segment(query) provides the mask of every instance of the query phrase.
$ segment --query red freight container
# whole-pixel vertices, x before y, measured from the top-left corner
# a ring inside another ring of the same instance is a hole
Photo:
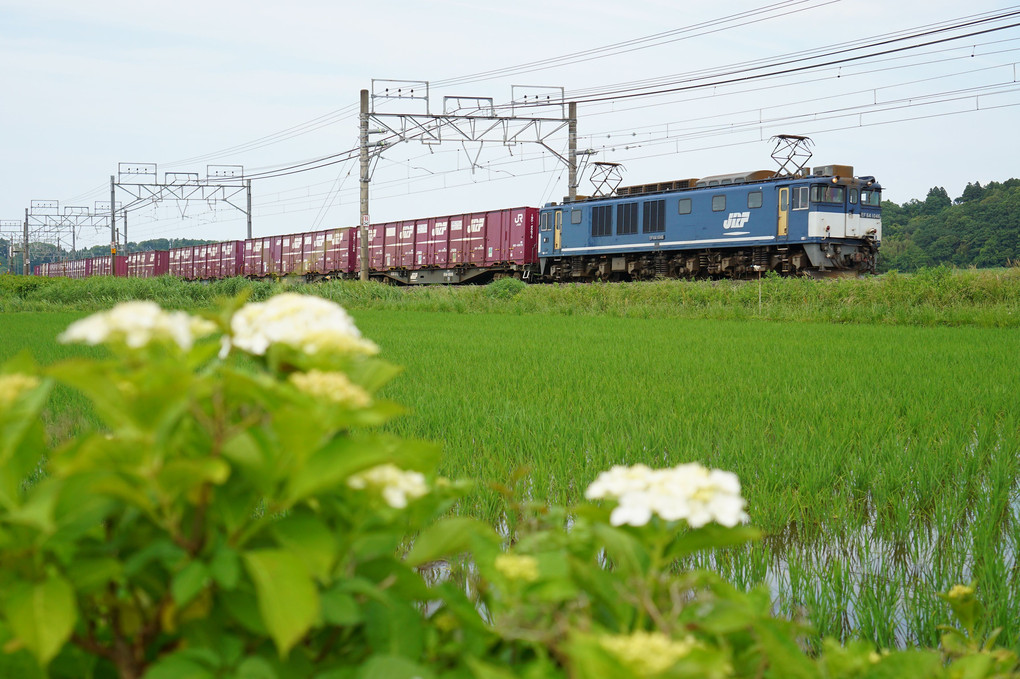
[[[425,260],[431,225],[435,219],[427,219],[425,220],[415,220],[414,244],[411,261],[407,268],[412,269],[423,269],[426,265]]]
[[[194,248],[188,245],[183,247],[176,248],[169,250],[169,274],[187,280],[195,279],[192,253]]]
[[[396,266],[406,269],[411,269],[415,268],[415,255],[416,221],[405,221],[400,223],[400,227],[398,232],[397,251]]]
[[[466,262],[468,252],[465,240],[468,218],[464,215],[454,215],[449,218],[449,251],[448,266],[452,267]]]
[[[325,275],[347,272],[350,268],[350,229],[329,229],[321,231],[311,232],[303,234],[304,241],[302,248],[302,265],[297,273]]]
[[[211,277],[211,260],[210,253],[211,247],[206,245],[199,245],[194,247],[193,252],[194,275],[196,279],[203,280]]]
[[[317,231],[304,234],[305,242],[303,255],[304,259],[304,274],[327,274],[330,270],[327,260],[328,249],[332,246],[332,231]]]
[[[273,236],[268,238],[268,246],[263,251],[263,256],[267,273],[271,275],[281,275],[284,273],[283,250],[285,237],[281,236]]]
[[[442,217],[429,220],[427,237],[425,241],[423,267],[445,268],[448,264],[449,254],[449,217]]]
[[[144,252],[131,253],[127,255],[127,277],[149,278],[167,274],[169,270],[169,251],[146,251]]]
[[[142,270],[144,266],[144,252],[137,252],[127,254],[127,273],[128,277],[142,277]]]
[[[373,225],[369,227],[370,268],[376,272],[403,268],[411,271],[432,268],[451,268],[459,266],[490,267],[533,264],[537,261],[538,209],[525,207]],[[355,275],[360,269],[359,229],[349,229],[350,266],[347,270]]]
[[[358,229],[349,227],[332,230],[332,242],[327,251],[327,260],[330,272],[341,273],[349,273],[357,271],[355,250],[356,240]]]
[[[486,266],[490,266],[507,261],[509,257],[510,215],[509,210],[487,212],[485,217],[486,223],[484,249],[484,262]]]
[[[126,256],[120,255],[92,258],[92,270],[87,275],[102,276],[114,276],[123,277],[127,275],[127,260]]]
[[[487,213],[476,213],[465,216],[465,231],[463,239],[463,246],[466,252],[465,263],[471,266],[482,267],[485,263],[486,234],[487,222]]]
[[[244,245],[244,265],[243,272],[245,276],[254,277],[260,277],[266,275],[262,254],[266,239],[263,238],[247,239]]]
[[[273,275],[280,275],[283,271],[283,245],[284,237],[278,236],[270,236],[245,240],[244,276],[261,277]]]
[[[385,254],[386,230],[387,226],[393,228],[395,233],[395,225],[391,224],[377,224],[367,227],[369,258],[369,270],[384,270]],[[351,258],[353,271],[360,272],[361,262],[360,228],[352,228],[351,248],[352,252]]]
[[[377,264],[375,260],[375,251],[370,252],[372,267],[377,269],[386,270],[390,270],[399,266],[400,257],[399,246],[399,240],[402,222],[391,222],[382,225],[382,261]]]
[[[280,253],[278,260],[280,266],[276,273],[283,275],[296,272],[300,266],[301,251],[303,236],[299,235],[292,236],[288,235],[281,238]]]
[[[510,234],[510,261],[516,264],[532,264],[537,262],[538,240],[538,224],[539,212],[537,208],[515,208],[510,210],[511,215]]]
[[[226,241],[210,247],[216,248],[210,277],[221,279],[242,275],[244,263],[244,241]]]

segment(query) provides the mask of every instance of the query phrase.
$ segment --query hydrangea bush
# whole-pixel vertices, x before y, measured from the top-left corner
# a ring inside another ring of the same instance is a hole
[[[768,591],[739,592],[710,573],[681,571],[676,564],[701,549],[725,549],[754,538],[736,476],[690,463],[666,470],[619,466],[599,475],[586,491],[590,502],[571,508],[519,505],[519,530],[509,537],[452,510],[469,499],[471,483],[436,477],[437,447],[381,434],[376,428],[401,412],[377,392],[395,373],[342,309],[320,298],[285,293],[260,304],[233,303],[207,318],[163,310],[149,302],[130,302],[72,324],[60,339],[109,347],[106,360],[72,360],[41,369],[22,357],[0,370],[0,677],[149,679],[364,679],[555,677],[1014,677],[1017,659],[1012,652],[993,648],[994,633],[982,629],[973,587],[961,585],[945,595],[959,623],[947,628],[943,649],[890,652],[859,643],[807,653],[799,641],[803,623],[772,617]],[[55,381],[78,390],[91,400],[102,427],[72,440],[48,444],[40,417]]]

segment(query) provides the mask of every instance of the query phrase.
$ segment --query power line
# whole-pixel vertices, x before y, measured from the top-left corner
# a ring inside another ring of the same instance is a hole
[[[807,3],[815,0],[787,0],[777,4],[738,13],[688,26],[574,53],[476,73],[432,82],[434,86],[460,85],[514,75],[520,75],[612,56],[674,42],[760,22],[831,4],[840,0],[829,0],[816,5],[777,13],[772,16],[761,16]],[[743,21],[752,17],[759,17],[753,20]],[[697,31],[710,28],[714,30]]]
[[[831,51],[819,56],[791,59],[745,69],[756,70],[764,68],[780,68],[780,70],[739,76],[740,71],[729,71],[714,75],[712,80],[705,82],[691,82],[701,80],[708,76],[685,77],[671,86],[652,90],[640,87],[627,87],[595,96],[579,97],[571,95],[570,100],[579,103],[587,103],[613,101],[638,97],[647,97],[732,84],[845,64],[948,42],[1009,29],[1020,26],[1020,22],[942,38],[914,45],[909,45],[883,50],[877,52],[841,58],[815,64],[793,65],[798,63],[863,49],[857,47]],[[996,17],[903,37],[870,43],[869,48],[929,35],[1002,18]],[[1004,16],[1018,16],[1020,12],[1012,12]]]

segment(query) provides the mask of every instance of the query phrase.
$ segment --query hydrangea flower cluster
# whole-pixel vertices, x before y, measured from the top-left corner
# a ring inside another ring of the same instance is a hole
[[[297,389],[310,395],[328,400],[340,405],[344,405],[353,408],[362,408],[371,405],[371,399],[368,393],[362,388],[354,383],[342,372],[325,372],[317,370],[311,370],[304,373],[294,373],[290,375],[289,380]]]
[[[20,396],[23,392],[33,389],[39,385],[39,379],[33,376],[16,373],[0,375],[0,407],[5,409],[11,406]]]
[[[428,491],[424,475],[414,471],[406,471],[388,463],[373,467],[350,477],[347,482],[348,486],[357,490],[364,490],[369,489],[378,491],[389,506],[399,509],[405,508],[409,500],[419,498],[425,495]]]
[[[249,303],[234,314],[231,320],[231,344],[253,355],[264,355],[270,346],[275,344],[284,345],[308,354],[323,352],[372,355],[378,353],[378,346],[363,337],[346,311],[337,304],[319,297],[294,293],[283,293],[260,303]]]
[[[510,581],[535,582],[539,577],[538,561],[535,557],[524,555],[501,554],[495,558],[494,568]]]
[[[600,474],[585,492],[587,499],[607,499],[616,501],[617,505],[611,513],[610,521],[613,526],[625,525],[640,526],[647,524],[654,514],[667,521],[685,520],[694,529],[713,521],[730,528],[749,519],[744,510],[746,502],[740,495],[740,484],[736,474],[716,469],[710,470],[697,463],[689,463],[666,469],[652,469],[642,464],[629,467],[620,465]]]
[[[186,351],[192,347],[196,339],[214,332],[216,326],[211,322],[180,311],[166,311],[153,301],[129,301],[117,305],[108,311],[97,313],[73,323],[57,339],[63,343],[81,343],[91,345],[111,343],[122,343],[133,350],[149,345],[153,342],[172,343]]]
[[[691,638],[680,641],[674,640],[660,632],[638,631],[630,635],[607,635],[599,638],[599,644],[622,664],[638,676],[653,676],[661,673],[673,666],[680,659],[689,654],[697,643]]]

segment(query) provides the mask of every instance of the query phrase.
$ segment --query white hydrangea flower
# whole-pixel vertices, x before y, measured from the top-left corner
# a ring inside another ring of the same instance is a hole
[[[647,479],[652,470],[644,464],[638,464],[630,467],[617,465],[606,472],[602,472],[599,476],[587,489],[585,495],[589,499],[599,499],[618,498],[628,493],[636,491],[644,491],[647,487]]]
[[[358,490],[364,490],[369,489],[378,491],[386,503],[392,507],[400,509],[406,507],[410,499],[416,499],[425,495],[428,491],[424,475],[418,472],[403,470],[388,462],[366,470],[350,477],[347,482],[349,487]]]
[[[325,372],[317,370],[290,374],[289,380],[295,387],[309,395],[326,399],[335,403],[353,408],[363,408],[371,405],[371,396],[361,387],[351,382],[347,375],[341,372]]]
[[[232,344],[244,351],[256,355],[264,355],[271,345],[280,344],[311,354],[320,352],[353,353],[370,355],[378,353],[378,346],[363,338],[351,318],[341,306],[319,297],[294,293],[282,293],[265,302],[248,304],[234,314],[231,320]]]
[[[33,376],[17,373],[6,374],[0,375],[0,408],[9,408],[20,397],[23,392],[36,388],[39,384],[39,379]]]
[[[539,578],[539,563],[535,557],[526,555],[501,554],[495,558],[494,565],[497,571],[509,580],[515,580],[525,582],[536,582]]]
[[[90,345],[109,343],[122,343],[131,348],[141,348],[153,342],[173,342],[184,350],[189,350],[197,338],[210,334],[215,330],[215,325],[211,322],[180,311],[166,311],[153,301],[129,301],[117,305],[108,311],[97,313],[73,323],[57,339],[63,343],[82,343]]]
[[[746,502],[740,495],[740,484],[735,474],[720,470],[710,470],[697,463],[688,463],[673,468],[654,470],[640,463],[631,467],[617,466],[600,474],[585,492],[586,498],[615,500],[617,504],[610,516],[610,523],[615,526],[626,525],[643,526],[655,515],[667,521],[684,520],[695,529],[713,521],[730,528],[749,519],[744,510]]]
[[[599,639],[600,646],[614,656],[622,664],[638,676],[653,676],[664,672],[693,650],[697,644],[693,636],[682,640],[674,640],[660,632],[637,631],[629,635],[606,635]]]

